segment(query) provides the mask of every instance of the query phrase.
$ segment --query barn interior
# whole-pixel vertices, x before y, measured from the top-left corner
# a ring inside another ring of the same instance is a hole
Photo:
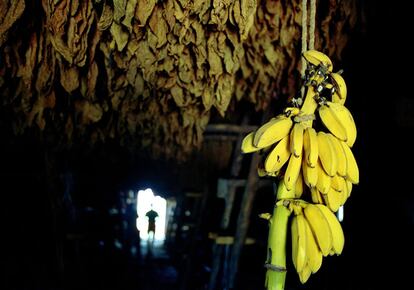
[[[259,215],[273,210],[275,178],[257,175],[258,154],[242,154],[240,147],[245,135],[282,111],[297,93],[301,86],[302,1],[240,0],[218,1],[152,0],[2,0],[0,5],[0,189],[2,232],[0,289],[135,289],[209,289],[264,289],[268,225]],[[401,4],[376,1],[316,1],[314,41],[316,49],[327,54],[346,80],[348,91],[347,106],[353,114],[358,130],[358,137],[353,149],[362,178],[344,207],[342,224],[346,239],[343,254],[325,258],[321,269],[302,285],[289,262],[286,289],[374,289],[389,286],[393,289],[405,287],[412,269],[406,264],[413,259],[414,198],[410,181],[413,158],[411,133],[414,128],[411,61],[412,48],[409,44],[410,11]],[[155,240],[148,238],[146,212],[152,206],[159,212]]]

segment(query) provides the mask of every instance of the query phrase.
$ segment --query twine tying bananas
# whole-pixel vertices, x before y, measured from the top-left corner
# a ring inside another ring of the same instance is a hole
[[[268,243],[266,286],[268,290],[284,290],[286,272],[279,269],[286,269],[286,256],[287,228],[290,221],[292,250],[291,257],[301,282],[305,283],[312,273],[316,273],[321,266],[323,257],[341,254],[345,239],[341,226],[335,214],[350,196],[353,184],[359,184],[359,169],[351,149],[357,137],[357,128],[351,113],[344,105],[347,95],[346,83],[339,72],[334,73],[332,63],[328,56],[316,50],[308,50],[302,54],[307,64],[303,82],[304,100],[294,103],[303,105],[286,107],[282,113],[273,118],[245,137],[241,148],[243,153],[259,152],[264,157],[258,169],[259,176],[270,176],[279,180],[273,215],[268,214],[262,215],[270,224]]]

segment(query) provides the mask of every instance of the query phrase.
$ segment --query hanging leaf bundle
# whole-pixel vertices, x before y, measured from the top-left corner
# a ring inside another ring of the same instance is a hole
[[[230,103],[247,99],[259,110],[266,108],[272,99],[292,95],[295,91],[296,69],[299,62],[297,55],[301,24],[301,9],[297,1],[260,1],[252,0],[202,1],[168,0],[164,1],[144,0],[44,0],[40,1],[6,0],[0,2],[0,74],[1,110],[3,116],[13,116],[13,129],[16,135],[31,130],[45,131],[57,144],[69,147],[75,143],[92,144],[112,140],[134,149],[147,148],[152,154],[178,158],[184,158],[201,145],[204,131],[214,109],[223,117],[228,113]],[[356,1],[328,1],[324,14],[318,15],[320,24],[316,29],[320,46],[338,59],[348,40],[348,32],[356,26]]]

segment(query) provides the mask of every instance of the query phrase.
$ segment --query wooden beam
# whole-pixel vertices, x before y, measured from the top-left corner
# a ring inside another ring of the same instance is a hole
[[[213,141],[221,141],[230,142],[237,141],[239,137],[236,135],[230,135],[212,134],[208,134],[208,135],[203,136],[204,140]]]
[[[232,250],[230,262],[229,288],[232,289],[234,288],[235,280],[238,269],[239,262],[241,251],[245,242],[246,237],[249,224],[249,220],[254,199],[257,189],[259,181],[259,177],[257,173],[257,167],[259,162],[260,156],[255,152],[252,157],[247,180],[239,213],[237,223],[235,238]]]
[[[233,149],[233,159],[230,171],[231,176],[234,177],[238,177],[240,173],[242,165],[242,163],[244,155],[241,150],[242,143],[245,135],[247,135],[243,133],[239,133],[238,136],[237,141]],[[243,120],[242,118],[241,126],[247,126],[249,122],[249,115],[244,115]]]
[[[239,134],[248,133],[257,129],[258,128],[257,126],[249,125],[243,125],[223,124],[208,124],[205,130],[205,134],[208,133],[216,133],[235,134]]]

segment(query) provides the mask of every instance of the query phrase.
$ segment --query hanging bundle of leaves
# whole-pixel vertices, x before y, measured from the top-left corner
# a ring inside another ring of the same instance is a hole
[[[13,115],[13,127],[16,135],[35,128],[53,135],[57,145],[70,146],[75,142],[86,142],[90,144],[100,141],[115,140],[134,149],[147,148],[155,155],[184,158],[202,143],[204,130],[209,121],[211,110],[217,110],[221,116],[225,116],[231,102],[247,98],[259,110],[265,108],[273,98],[293,95],[297,73],[301,10],[298,1],[216,0],[208,1],[168,0],[164,1],[146,0],[41,0],[29,4],[22,0],[6,0],[0,2],[0,86],[2,111]],[[317,31],[319,42],[316,46],[339,58],[348,40],[348,32],[356,26],[356,1],[330,0],[320,17]]]

